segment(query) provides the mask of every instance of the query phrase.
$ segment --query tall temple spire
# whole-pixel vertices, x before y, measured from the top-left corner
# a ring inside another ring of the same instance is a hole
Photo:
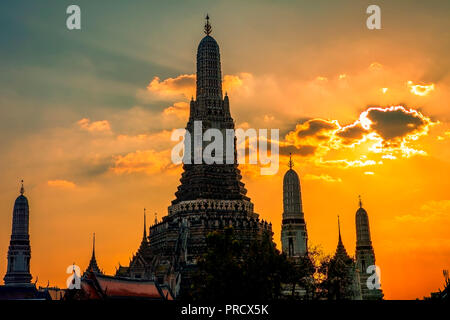
[[[209,16],[207,13],[205,20],[206,18],[206,22],[204,28],[204,32],[207,36],[208,35],[211,33],[212,29],[211,25],[209,23]]]
[[[190,134],[189,145],[185,139],[185,154],[190,154],[189,161],[184,162],[181,183],[175,195],[176,199],[172,201],[173,205],[185,201],[204,199],[237,200],[250,200],[246,195],[247,191],[244,185],[237,161],[237,148],[234,139],[225,139],[223,148],[226,152],[214,153],[213,159],[206,159],[202,157],[204,149],[209,145],[205,142],[195,142],[194,135],[194,128],[200,124],[203,132],[209,129],[217,129],[223,132],[235,129],[234,121],[231,116],[228,96],[222,97],[222,86],[221,62],[219,45],[210,33],[209,15],[206,22],[207,35],[202,38],[197,49],[196,93],[195,100],[190,102],[190,114],[186,129]],[[234,154],[228,153],[232,150]],[[187,160],[187,156],[182,159]],[[212,160],[207,164],[207,160]]]
[[[8,254],[8,261],[7,272],[4,278],[5,285],[19,285],[30,284],[32,277],[30,273],[30,268],[31,250],[29,236],[29,207],[28,200],[24,195],[23,179],[21,182],[20,194],[17,198],[14,204],[12,223],[12,230]]]
[[[86,270],[86,272],[92,272],[102,274],[99,267],[98,266],[95,255],[95,233],[93,233],[93,238],[92,253],[91,257],[90,262]]]
[[[267,232],[271,235],[271,225],[261,221],[258,214],[254,210],[254,205],[247,196],[237,160],[236,137],[229,134],[234,134],[235,124],[230,112],[230,102],[228,96],[222,97],[221,63],[219,45],[212,36],[208,16],[206,20],[206,34],[200,41],[197,49],[196,94],[190,102],[189,117],[186,127],[185,146],[183,160],[183,171],[175,197],[168,209],[168,214],[158,221],[155,212],[155,224],[150,227],[148,235],[148,245],[138,250],[125,273],[132,277],[166,279],[177,295],[185,292],[189,294],[191,280],[200,257],[209,250],[204,238],[214,229],[220,230],[229,225],[242,231],[235,236],[247,246],[252,241],[261,239]],[[227,134],[222,151],[217,145],[208,152],[209,143],[204,139],[197,139],[210,128]]]
[[[341,234],[340,221],[340,217],[338,214],[337,218],[338,222],[338,243],[335,255],[335,257],[339,257],[343,259],[348,259],[349,257],[347,253],[344,245],[342,239]]]
[[[141,251],[145,250],[148,246],[149,242],[147,236],[146,218],[146,208],[144,208],[144,227],[143,236],[139,250],[140,251]]]

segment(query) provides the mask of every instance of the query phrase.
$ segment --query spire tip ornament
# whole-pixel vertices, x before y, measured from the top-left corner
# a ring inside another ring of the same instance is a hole
[[[290,169],[292,169],[294,165],[294,162],[292,160],[292,153],[289,153],[289,160],[288,165]]]
[[[24,193],[24,181],[22,178],[21,182],[21,186],[20,193],[22,196]]]
[[[208,37],[212,30],[211,24],[210,26],[209,22],[209,16],[207,13],[205,20],[206,18],[206,22],[204,28],[204,32]]]

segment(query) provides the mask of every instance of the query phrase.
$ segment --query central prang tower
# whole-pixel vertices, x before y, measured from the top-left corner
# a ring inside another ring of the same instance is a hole
[[[186,201],[201,199],[250,200],[246,195],[247,191],[241,181],[241,177],[236,158],[236,148],[234,139],[231,140],[231,145],[227,147],[226,130],[235,128],[233,118],[231,117],[228,96],[222,97],[222,89],[220,51],[217,42],[210,34],[212,29],[207,15],[204,30],[206,35],[199,43],[197,55],[196,100],[192,99],[190,103],[190,114],[186,129],[190,134],[190,143],[185,145],[185,152],[191,154],[190,163],[184,164],[184,171],[181,178],[181,183],[176,194],[176,199],[172,201],[173,205]],[[205,144],[195,131],[201,129],[202,133],[211,128],[217,129],[221,131],[223,139],[223,155],[216,155],[221,163],[206,164],[203,155]],[[228,156],[232,156],[232,160],[227,162],[226,150],[234,150]],[[194,139],[199,139],[200,143],[195,143]]]
[[[150,227],[147,246],[143,249],[139,249],[131,261],[129,267],[123,267],[116,274],[136,278],[153,277],[160,283],[168,284],[176,296],[190,288],[190,281],[198,260],[207,250],[206,237],[210,232],[223,230],[227,227],[233,227],[236,238],[246,244],[261,238],[264,233],[272,234],[271,224],[260,220],[259,215],[253,212],[253,204],[247,196],[236,158],[236,148],[234,135],[229,139],[223,139],[224,146],[223,153],[210,154],[214,159],[213,163],[202,157],[204,149],[209,146],[203,142],[195,143],[199,137],[195,130],[200,126],[202,133],[211,128],[220,130],[225,138],[227,129],[234,129],[234,122],[231,116],[228,96],[222,97],[221,65],[219,47],[215,39],[211,35],[211,26],[207,15],[204,30],[206,35],[200,42],[197,52],[197,78],[196,99],[192,99],[190,105],[190,114],[186,129],[191,135],[186,135],[185,146],[194,148],[185,148],[185,154],[191,154],[191,163],[184,162],[180,184],[171,205],[168,209],[168,215]],[[230,155],[225,153],[227,149],[232,150]]]

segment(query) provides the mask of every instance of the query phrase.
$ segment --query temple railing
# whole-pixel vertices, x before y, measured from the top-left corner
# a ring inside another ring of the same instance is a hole
[[[254,206],[250,201],[242,200],[228,200],[206,199],[200,199],[196,200],[183,201],[174,205],[169,206],[168,209],[169,216],[173,215],[177,213],[202,212],[240,212],[247,213],[249,216],[254,214],[253,210]]]

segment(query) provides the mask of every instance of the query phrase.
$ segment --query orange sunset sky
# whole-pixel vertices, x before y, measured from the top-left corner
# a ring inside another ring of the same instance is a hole
[[[83,269],[88,265],[91,253],[92,232],[96,232],[96,253],[99,266],[108,274],[114,274],[118,264],[126,265],[139,246],[143,230],[143,207],[148,209],[147,225],[164,216],[177,188],[182,168],[171,163],[170,152],[175,143],[169,139],[173,130],[186,127],[190,99],[195,92],[195,59],[206,12],[211,16],[212,34],[221,47],[223,86],[229,96],[232,115],[238,128],[280,129],[280,169],[275,175],[261,176],[258,166],[241,166],[248,194],[261,218],[272,222],[275,241],[279,247],[282,209],[282,178],[287,169],[288,153],[292,151],[301,182],[303,204],[310,245],[319,246],[325,254],[333,254],[338,240],[336,216],[340,214],[343,242],[350,255],[355,251],[355,217],[359,194],[369,215],[372,238],[385,299],[421,299],[443,286],[442,270],[450,268],[450,134],[449,1],[377,1],[382,13],[382,30],[367,30],[366,23],[368,1],[234,1],[134,1],[132,6],[118,0],[105,3],[77,1],[82,13],[82,30],[68,31],[65,24],[67,1],[31,3],[2,3],[0,12],[2,48],[0,58],[0,276],[4,276],[14,200],[19,195],[20,180],[25,179],[25,194],[30,202],[31,272],[38,284],[65,287],[66,268],[74,262]]]

